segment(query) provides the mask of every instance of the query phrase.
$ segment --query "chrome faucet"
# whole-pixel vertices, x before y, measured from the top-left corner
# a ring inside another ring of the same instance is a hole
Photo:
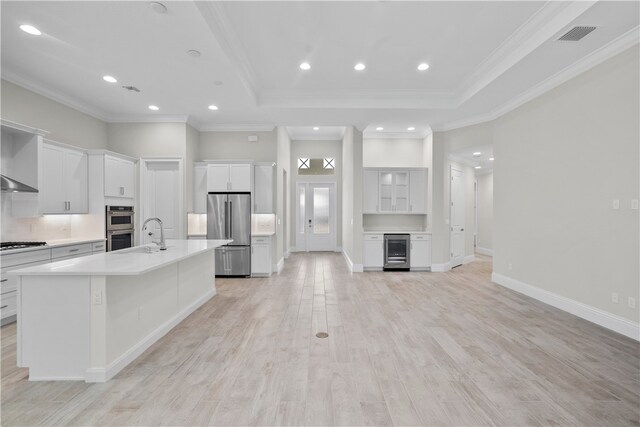
[[[159,224],[160,228],[160,241],[158,242],[152,242],[159,246],[160,250],[166,250],[167,248],[165,243],[163,225],[162,221],[158,218],[156,217],[152,217],[154,218],[148,218],[143,224],[143,230],[146,230],[147,224],[152,221],[156,221]],[[151,231],[148,235],[152,235]]]

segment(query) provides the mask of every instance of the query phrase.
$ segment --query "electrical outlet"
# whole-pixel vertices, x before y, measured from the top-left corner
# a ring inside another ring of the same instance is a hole
[[[95,305],[101,305],[102,303],[102,291],[100,290],[96,291],[92,294],[92,304]]]
[[[619,301],[619,297],[618,293],[614,292],[612,292],[611,295],[611,301],[614,303],[618,303]]]
[[[636,307],[636,302],[635,298],[631,297],[628,297],[628,304],[629,308],[635,309]]]
[[[508,265],[508,269],[511,270],[513,269],[513,267],[512,263],[509,263]]]
[[[620,206],[620,202],[619,199],[614,199],[613,202],[612,206],[614,210],[618,210]]]

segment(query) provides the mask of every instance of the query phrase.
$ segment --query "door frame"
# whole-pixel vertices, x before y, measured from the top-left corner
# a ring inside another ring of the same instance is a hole
[[[151,163],[178,163],[178,177],[179,181],[178,186],[179,195],[178,206],[179,213],[178,230],[178,238],[185,239],[185,235],[187,216],[184,210],[184,196],[185,178],[183,158],[179,157],[141,157],[139,162],[140,168],[139,190],[137,203],[140,208],[138,216],[139,219],[137,228],[138,242],[144,242],[144,236],[142,228],[142,223],[146,217],[145,212],[145,203],[143,203],[143,191],[148,180],[147,165]]]
[[[326,185],[330,187],[330,201],[333,200],[333,205],[331,211],[331,216],[333,220],[333,227],[332,240],[331,244],[332,248],[327,252],[331,251],[335,252],[337,247],[337,227],[338,223],[337,212],[337,183],[334,181],[297,181],[295,187],[295,217],[296,215],[295,224],[296,225],[295,232],[295,248],[297,252],[309,252],[307,234],[306,232],[307,228],[305,222],[304,245],[299,245],[300,215],[299,191],[300,185],[305,185],[305,198],[309,195],[308,191],[309,185]],[[305,201],[305,211],[307,207],[306,200]],[[305,221],[306,219],[306,211],[305,213]]]
[[[450,165],[449,170],[449,244],[450,253],[449,266],[452,268],[462,265],[464,262],[466,246],[466,190],[463,198],[465,201],[465,208],[463,211],[464,224],[462,230],[464,232],[462,261],[458,264],[453,262],[453,221],[453,209],[451,209],[453,205],[453,172],[455,171],[460,173],[463,178],[463,189],[464,187],[464,180],[465,174],[463,169]]]

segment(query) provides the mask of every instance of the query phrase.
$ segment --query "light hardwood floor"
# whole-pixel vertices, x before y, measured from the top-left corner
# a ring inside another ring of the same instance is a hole
[[[639,425],[640,375],[640,345],[636,342],[498,286],[490,282],[491,259],[481,256],[478,261],[446,273],[380,273],[350,274],[339,254],[296,254],[287,259],[283,273],[268,279],[241,279],[217,280],[218,295],[178,326],[107,384],[87,384],[79,382],[27,382],[27,370],[15,368],[15,325],[2,327],[2,425],[393,425]],[[329,332],[328,339],[315,338],[317,331]]]

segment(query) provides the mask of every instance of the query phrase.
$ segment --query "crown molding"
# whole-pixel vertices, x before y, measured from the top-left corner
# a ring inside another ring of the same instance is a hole
[[[231,22],[224,8],[223,2],[213,1],[201,1],[195,3],[200,13],[211,32],[215,40],[231,63],[235,66],[238,71],[238,75],[243,85],[247,90],[255,105],[258,104],[257,90],[258,86],[257,81],[256,74]]]
[[[567,67],[496,108],[487,113],[439,125],[433,126],[434,131],[442,132],[482,123],[494,120],[553,89],[630,48],[640,42],[640,25],[636,27],[589,54]]]
[[[421,132],[412,132],[408,131],[404,132],[397,132],[365,131],[363,134],[363,138],[368,139],[409,139],[422,140],[432,134],[431,129]]]
[[[251,124],[210,124],[212,125],[203,124],[198,130],[201,132],[270,132],[275,129],[275,125]]]
[[[189,116],[185,115],[151,115],[153,116],[145,115],[129,115],[125,116],[114,116],[108,117],[107,122],[110,123],[176,123],[188,123]]]
[[[551,1],[546,3],[491,53],[471,75],[467,78],[458,91],[458,106],[464,103],[537,48],[555,35],[596,3],[595,1],[576,1],[572,2],[556,1]]]
[[[59,103],[99,120],[107,122],[108,120],[108,115],[103,111],[90,106],[74,98],[62,95],[24,78],[24,77],[6,69],[4,64],[1,74],[2,79]]]
[[[448,160],[463,164],[468,166],[473,167],[480,165],[480,164],[481,163],[470,160],[464,158],[450,153],[449,154],[448,152],[447,157]]]
[[[35,128],[27,125],[22,124],[5,119],[0,119],[0,125],[8,127],[20,131],[37,135],[45,137],[50,132],[39,128]]]

